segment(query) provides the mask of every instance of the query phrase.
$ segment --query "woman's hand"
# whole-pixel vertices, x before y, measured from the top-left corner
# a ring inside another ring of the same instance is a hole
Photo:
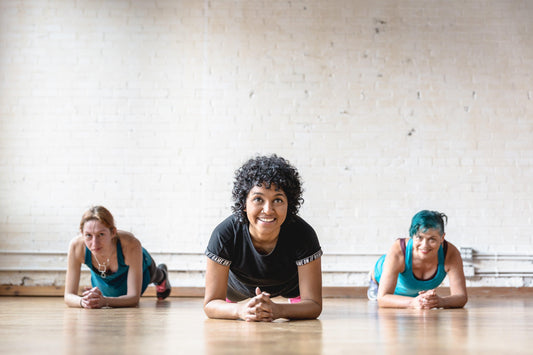
[[[240,318],[246,321],[255,321],[270,322],[275,319],[274,313],[274,309],[276,305],[270,300],[270,293],[262,292],[258,286],[256,289],[256,296],[244,304],[240,312]]]
[[[92,309],[101,308],[107,305],[106,299],[102,294],[98,287],[91,288],[86,288],[82,295],[81,306],[84,308],[88,308]]]
[[[434,289],[430,290],[420,291],[418,296],[413,299],[410,305],[410,308],[421,309],[429,309],[436,308],[440,307],[440,297],[436,293]]]

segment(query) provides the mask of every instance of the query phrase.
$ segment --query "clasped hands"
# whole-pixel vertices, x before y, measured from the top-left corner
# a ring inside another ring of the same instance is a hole
[[[86,288],[82,294],[82,298],[80,304],[84,308],[101,308],[107,306],[107,302],[101,291],[100,291],[98,287],[91,288]]]
[[[259,287],[256,287],[256,296],[251,299],[246,303],[242,304],[242,308],[240,312],[240,318],[244,320],[249,322],[253,321],[260,322],[271,322],[278,317],[275,316],[275,308],[278,306],[270,299],[270,294],[266,292],[262,292]]]
[[[438,308],[440,305],[440,297],[436,293],[434,289],[430,290],[420,291],[417,297],[415,297],[411,303],[410,308],[421,309],[427,309]]]

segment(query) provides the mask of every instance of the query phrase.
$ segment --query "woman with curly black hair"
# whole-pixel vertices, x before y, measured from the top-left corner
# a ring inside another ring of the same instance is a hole
[[[319,316],[322,309],[321,248],[316,234],[312,227],[297,215],[300,206],[303,202],[301,182],[298,171],[285,159],[272,154],[272,156],[259,156],[248,161],[236,171],[233,192],[233,214],[217,226],[211,236],[206,252],[207,260],[204,308],[206,315],[211,318],[240,319],[248,321],[272,321],[279,318],[294,319],[313,319]],[[288,298],[290,303],[274,302],[271,299],[278,296]]]

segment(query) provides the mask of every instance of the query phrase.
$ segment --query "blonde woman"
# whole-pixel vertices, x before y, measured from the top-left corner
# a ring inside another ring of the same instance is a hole
[[[157,266],[151,256],[142,246],[139,240],[131,233],[119,230],[115,227],[113,215],[104,207],[100,206],[93,206],[83,214],[80,224],[80,235],[70,241],[64,299],[66,304],[70,307],[92,308],[113,307],[136,307],[142,294],[150,283],[155,283],[158,299],[162,300],[169,296],[171,288],[168,278],[167,268],[165,264]],[[92,288],[86,289],[80,297],[78,291],[82,264],[86,264],[90,268]]]

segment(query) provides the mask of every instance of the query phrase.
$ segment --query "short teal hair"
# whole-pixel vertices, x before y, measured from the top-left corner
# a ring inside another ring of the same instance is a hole
[[[441,235],[444,235],[445,231],[444,227],[448,219],[446,215],[442,213],[436,211],[422,210],[413,216],[409,232],[410,237],[412,237],[421,230],[423,232],[429,229],[434,229],[439,230]]]

